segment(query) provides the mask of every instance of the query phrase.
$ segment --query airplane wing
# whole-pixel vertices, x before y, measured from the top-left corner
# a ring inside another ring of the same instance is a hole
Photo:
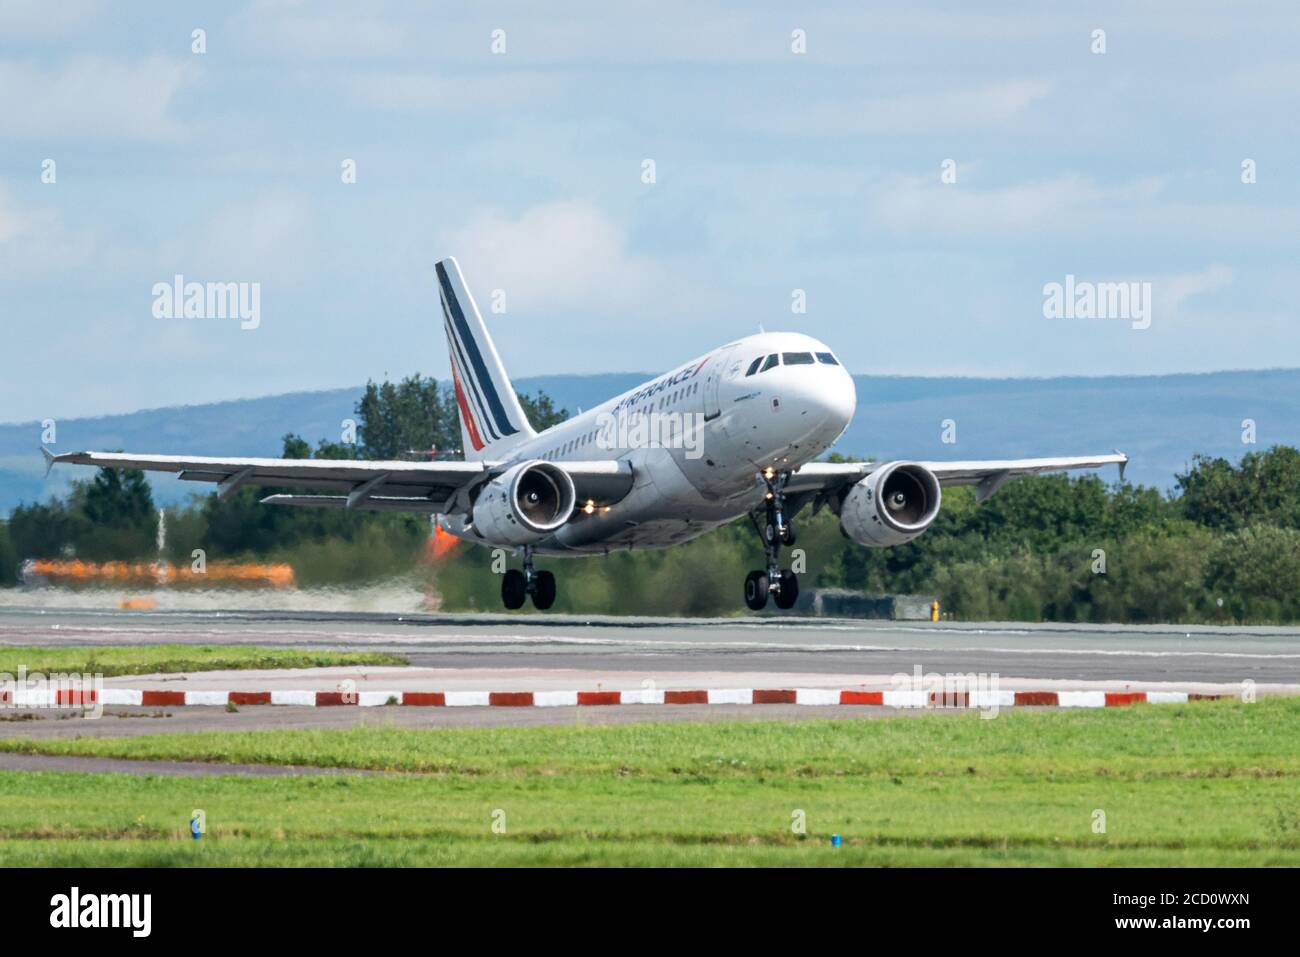
[[[481,461],[437,461],[431,462],[250,458],[233,458],[97,452],[54,453],[42,448],[48,468],[63,463],[177,473],[182,481],[216,483],[218,496],[224,499],[245,485],[304,489],[317,494],[272,494],[260,500],[265,504],[453,514],[470,509],[469,491],[505,469],[500,463]],[[572,476],[579,501],[592,500],[599,506],[612,504],[623,497],[634,483],[631,468],[625,461],[555,462]]]
[[[1116,453],[1092,456],[939,462],[919,460],[915,463],[931,471],[943,486],[976,485],[976,499],[982,502],[1009,480],[1033,474],[1082,469],[1092,469],[1118,464],[1121,479],[1129,457],[1122,453]],[[828,493],[860,481],[883,463],[834,463],[812,462],[798,469],[785,487],[788,493]]]

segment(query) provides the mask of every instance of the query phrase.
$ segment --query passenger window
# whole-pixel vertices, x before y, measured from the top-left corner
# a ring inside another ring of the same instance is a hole
[[[817,358],[821,363],[831,365],[838,365],[838,362],[832,354],[828,352],[817,353]]]
[[[783,356],[783,365],[789,365],[814,364],[814,359],[812,353],[800,352],[794,353],[785,353]]]
[[[751,376],[755,374],[763,360],[762,356],[755,358],[746,371],[745,376]]]
[[[779,354],[771,354],[766,359],[760,371],[765,372],[779,364]]]

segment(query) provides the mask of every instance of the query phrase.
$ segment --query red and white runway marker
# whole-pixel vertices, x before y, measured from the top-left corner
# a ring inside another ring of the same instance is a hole
[[[1022,707],[1099,708],[1125,706],[1140,703],[1166,704],[1232,698],[1231,694],[1211,694],[1181,691],[1017,690],[926,691],[922,690],[861,690],[822,688],[787,688],[655,689],[568,691],[563,690],[507,691],[193,690],[106,688],[100,691],[49,690],[45,689],[0,693],[0,705],[38,707],[87,705],[155,707],[253,705],[316,707],[342,706],[491,707],[591,707],[629,705],[753,705],[776,704],[819,706],[861,705],[898,708],[975,709]]]

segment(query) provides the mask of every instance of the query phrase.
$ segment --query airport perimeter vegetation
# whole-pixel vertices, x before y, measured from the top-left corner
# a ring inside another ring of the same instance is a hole
[[[16,676],[21,668],[30,676],[35,673],[110,677],[128,675],[173,674],[208,671],[321,668],[339,666],[400,666],[409,663],[404,656],[385,652],[286,649],[246,645],[197,645],[187,644],[60,646],[46,644],[37,646],[0,645],[0,675]]]
[[[3,738],[0,752],[136,759],[144,772],[0,771],[0,865],[29,865],[922,865],[1215,866],[1300,864],[1300,698],[1267,697],[1256,702],[1210,701],[1083,711],[1003,712],[989,721],[976,712],[912,714],[875,720],[824,719],[599,726],[575,716],[575,726],[415,729],[386,727],[380,714],[367,726],[335,730]],[[328,775],[172,777],[147,773],[149,761],[298,765],[342,770]],[[188,825],[193,809],[203,810],[208,833],[193,841]]]

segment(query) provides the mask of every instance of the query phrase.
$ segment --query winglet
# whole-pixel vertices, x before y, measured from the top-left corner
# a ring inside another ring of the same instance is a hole
[[[57,459],[56,455],[45,447],[41,446],[41,451],[45,461],[46,466],[45,471],[45,476],[47,479]]]
[[[1119,478],[1122,483],[1124,480],[1125,472],[1129,459],[1127,455],[1118,449],[1114,449],[1116,454],[1123,456],[1123,459],[1118,464]]]

